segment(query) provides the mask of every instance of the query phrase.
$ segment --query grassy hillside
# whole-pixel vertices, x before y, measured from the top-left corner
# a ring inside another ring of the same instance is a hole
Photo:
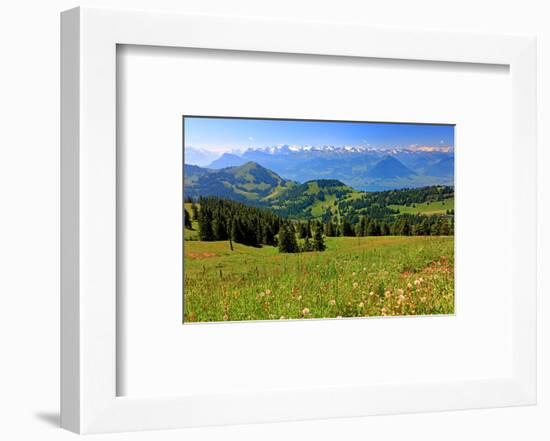
[[[431,204],[454,196],[453,187],[437,185],[419,188],[411,183],[410,188],[389,190],[378,192],[365,192],[357,190],[336,179],[316,179],[301,184],[284,179],[272,171],[254,162],[248,162],[242,165],[215,170],[185,165],[184,196],[190,196],[196,199],[200,196],[213,196],[229,199],[250,205],[272,209],[280,216],[298,219],[306,219],[319,218],[326,222],[330,218],[334,217],[339,220],[343,216],[356,222],[359,216],[367,216],[386,221],[394,215],[395,208],[399,208],[400,214],[444,214],[447,209],[453,208],[452,201],[445,202],[442,209],[437,209]],[[390,164],[387,171],[388,176],[392,174],[394,159],[390,158]],[[417,204],[417,208],[411,207],[412,203]]]
[[[352,200],[360,196],[361,192],[357,191],[337,180],[314,180],[284,190],[276,197],[270,198],[269,202],[272,209],[282,216],[301,218],[314,218],[322,216],[328,210],[335,216],[338,212],[337,203],[344,200]]]
[[[389,205],[389,209],[390,208],[398,210],[400,214],[420,214],[424,215],[445,214],[447,210],[454,210],[454,198],[448,198],[441,201],[436,201],[421,203],[412,204],[408,206],[402,205]]]
[[[385,237],[347,237],[327,238],[327,250],[321,253],[281,254],[276,248],[268,246],[258,248],[235,244],[232,252],[228,242],[209,242],[185,241],[184,248],[185,281],[184,298],[184,322],[207,321],[248,320],[378,316],[388,315],[449,314],[454,313],[454,241],[452,237],[411,237],[389,236]]]
[[[243,165],[214,170],[185,165],[184,186],[185,197],[216,196],[261,206],[263,200],[278,193],[282,190],[294,187],[295,183],[283,179],[275,173],[253,162],[248,162]]]

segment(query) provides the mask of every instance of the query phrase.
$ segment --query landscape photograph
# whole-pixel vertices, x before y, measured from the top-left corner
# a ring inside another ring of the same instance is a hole
[[[194,116],[183,116],[183,323],[253,320],[327,319],[454,314],[454,177],[455,127],[451,124],[415,124],[409,123]]]

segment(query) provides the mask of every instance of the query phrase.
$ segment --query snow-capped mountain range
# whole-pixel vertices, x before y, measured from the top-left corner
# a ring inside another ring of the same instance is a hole
[[[240,166],[251,161],[271,170],[285,179],[301,182],[318,179],[337,179],[356,189],[376,191],[396,188],[417,187],[431,185],[454,185],[454,148],[449,146],[413,146],[382,149],[368,146],[340,146],[326,145],[322,146],[278,145],[259,148],[250,148],[242,152],[223,153],[214,159],[203,151],[190,147],[185,147],[185,164],[217,169]]]
[[[438,152],[449,153],[453,151],[453,147],[449,146],[419,146],[397,147],[384,149],[361,145],[355,146],[344,146],[324,145],[320,146],[304,145],[275,145],[277,146],[272,146],[256,148],[249,148],[243,153],[257,151],[272,154],[298,153],[307,152],[326,152],[349,153],[382,152],[389,154],[395,154],[399,152]]]

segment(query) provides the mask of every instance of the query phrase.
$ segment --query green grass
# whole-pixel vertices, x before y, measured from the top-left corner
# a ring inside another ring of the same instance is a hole
[[[389,205],[389,208],[395,209],[399,209],[400,214],[420,214],[424,215],[439,214],[445,214],[447,209],[448,210],[454,209],[454,198],[449,198],[442,201],[430,202],[414,204],[416,206],[394,205]]]
[[[336,195],[331,194],[327,194],[324,200],[316,199],[314,203],[312,204],[311,208],[311,212],[312,216],[316,217],[320,217],[325,213],[328,208],[332,210],[335,206],[336,202]]]
[[[392,315],[448,314],[454,313],[454,237],[387,237],[349,237],[327,238],[327,251],[296,254],[282,254],[274,247],[253,248],[234,243],[234,251],[230,250],[229,242],[210,242],[186,241],[184,245],[184,265],[185,271],[184,322],[349,317]]]

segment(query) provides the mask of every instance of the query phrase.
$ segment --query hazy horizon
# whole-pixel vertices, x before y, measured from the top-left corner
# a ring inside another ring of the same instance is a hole
[[[422,146],[429,147],[447,147],[454,148],[454,125],[394,123],[320,121],[260,119],[193,117],[184,117],[184,146],[214,154],[232,153],[240,154],[250,149],[265,149],[283,145],[318,148],[324,146],[331,146],[337,148],[351,147],[380,150],[403,149],[414,149]]]

